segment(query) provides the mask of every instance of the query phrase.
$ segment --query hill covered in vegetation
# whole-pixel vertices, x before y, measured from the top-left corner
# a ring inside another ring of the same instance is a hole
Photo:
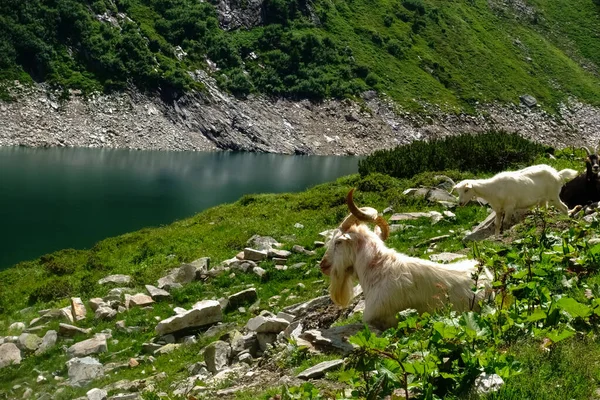
[[[453,180],[486,175],[497,167],[494,162],[469,171],[435,171],[436,159],[422,161],[427,170],[409,178],[396,178],[380,173],[348,176],[300,193],[246,195],[233,204],[222,205],[164,227],[150,228],[104,240],[87,250],[68,249],[22,263],[0,273],[0,398],[88,399],[92,398],[129,399],[342,399],[346,398],[485,399],[591,399],[596,395],[600,376],[598,330],[600,311],[600,243],[597,212],[573,219],[551,211],[535,211],[500,239],[473,243],[463,241],[465,233],[487,216],[487,209],[477,204],[447,209],[449,202],[430,201],[404,194],[405,188],[448,184],[442,173]],[[356,203],[397,212],[426,211],[441,218],[420,217],[395,226],[386,245],[410,255],[427,259],[443,255],[474,258],[494,272],[495,301],[486,302],[480,312],[453,313],[447,308],[431,315],[402,312],[398,327],[376,335],[362,326],[360,306],[343,311],[332,304],[327,293],[328,280],[316,265],[324,253],[319,232],[336,227],[348,212],[343,200],[350,187],[357,187]],[[512,168],[533,163],[549,163],[558,168],[581,168],[583,152],[555,151],[555,159],[546,158],[545,151],[507,137],[505,145],[521,155],[505,160]],[[431,149],[414,149],[436,153],[464,146],[463,152],[477,147],[477,138],[433,144]],[[505,380],[499,391],[476,397],[472,390],[483,377]],[[284,246],[258,254],[243,248],[259,246],[253,234],[270,235]],[[185,316],[208,307],[210,319],[203,324]],[[166,293],[145,285],[165,285]],[[179,318],[190,324],[168,325]]]
[[[422,110],[425,103],[440,105],[445,111],[469,110],[478,103],[505,102],[514,103],[525,93],[533,95],[549,110],[571,95],[594,106],[600,104],[600,81],[597,74],[600,57],[599,19],[600,7],[595,1],[495,0],[448,1],[444,0],[314,0],[217,1],[203,2],[188,0],[80,0],[24,1],[8,0],[0,3],[0,77],[5,83],[14,80],[47,82],[59,88],[79,89],[85,93],[93,91],[119,91],[134,86],[142,90],[158,92],[166,99],[176,98],[187,91],[203,89],[193,71],[206,70],[216,78],[222,88],[242,97],[252,93],[299,98],[321,99],[327,97],[344,98],[371,89],[387,94],[407,110]]]

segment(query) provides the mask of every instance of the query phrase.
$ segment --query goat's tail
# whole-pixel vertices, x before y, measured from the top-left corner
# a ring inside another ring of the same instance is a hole
[[[570,169],[564,169],[558,172],[558,173],[563,182],[564,183],[565,183],[573,179],[578,176],[578,172],[576,170]]]

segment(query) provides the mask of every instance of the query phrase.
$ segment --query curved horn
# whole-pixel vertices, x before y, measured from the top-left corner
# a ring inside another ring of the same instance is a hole
[[[344,224],[348,224],[347,228],[356,223],[360,222],[371,222],[376,224],[381,230],[380,237],[384,242],[389,236],[389,226],[386,220],[381,216],[377,215],[376,210],[372,209],[375,214],[370,214],[358,208],[354,202],[353,197],[353,193],[356,188],[352,188],[349,192],[346,199],[348,207],[351,213],[351,216],[347,217],[342,226],[342,230],[344,230]]]
[[[380,237],[382,241],[386,241],[389,236],[390,231],[388,222],[381,216],[378,216],[375,221],[376,224],[381,228],[381,232]]]
[[[589,149],[589,148],[585,146],[581,147],[586,151],[588,157],[589,156],[592,154]]]
[[[375,217],[364,212],[358,208],[355,204],[353,200],[353,193],[356,188],[352,188],[347,195],[346,201],[351,214],[355,216],[359,221],[368,222],[374,222],[376,218]]]

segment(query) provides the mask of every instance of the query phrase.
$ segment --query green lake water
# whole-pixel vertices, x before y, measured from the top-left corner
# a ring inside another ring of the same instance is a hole
[[[190,216],[212,206],[235,201],[247,193],[273,193],[302,191],[309,187],[357,172],[359,157],[315,156],[296,156],[250,153],[217,152],[213,153],[115,150],[109,149],[0,147],[0,269],[64,248],[87,249],[101,239],[146,227],[162,225]]]

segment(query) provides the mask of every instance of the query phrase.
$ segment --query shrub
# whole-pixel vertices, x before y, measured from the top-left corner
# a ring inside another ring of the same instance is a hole
[[[530,141],[514,133],[510,134],[503,132],[491,132],[483,134],[466,134],[427,141],[415,141],[410,144],[397,147],[391,150],[379,150],[359,162],[359,173],[363,176],[376,172],[385,174],[398,178],[409,178],[419,173],[427,171],[458,170],[476,173],[485,172],[496,172],[530,163],[547,149],[544,146]]]
[[[360,180],[357,185],[359,190],[365,192],[383,192],[391,188],[400,186],[398,180],[388,175],[383,174],[379,173],[374,173],[368,175]]]
[[[379,76],[375,73],[374,72],[370,72],[367,76],[365,80],[366,84],[372,87],[376,86],[379,82],[380,80]]]
[[[28,301],[31,306],[39,302],[48,302],[71,296],[75,294],[72,285],[67,281],[63,279],[52,279],[33,290],[29,297]]]

